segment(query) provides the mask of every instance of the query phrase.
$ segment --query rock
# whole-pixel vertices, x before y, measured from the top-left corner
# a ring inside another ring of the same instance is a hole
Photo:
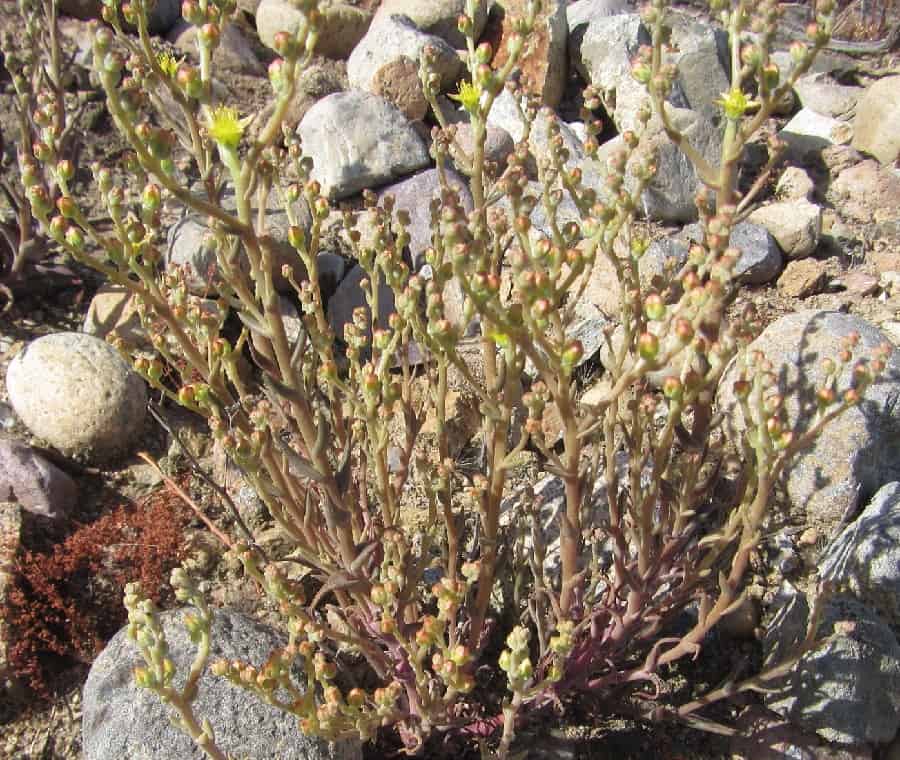
[[[900,177],[885,167],[881,167],[875,160],[866,160],[840,172],[835,180],[831,182],[826,197],[831,202],[838,207],[843,215],[867,224],[894,221],[900,217]]]
[[[790,506],[805,513],[806,524],[826,537],[857,507],[859,500],[875,492],[883,483],[900,478],[900,463],[894,453],[900,445],[900,409],[895,401],[900,390],[900,352],[895,351],[888,361],[886,371],[867,391],[861,404],[833,420],[812,446],[796,456],[781,479]],[[760,350],[772,362],[780,391],[785,397],[787,418],[803,432],[811,418],[800,407],[812,402],[815,391],[825,380],[821,362],[827,357],[836,357],[844,337],[857,330],[861,337],[856,355],[865,357],[886,340],[884,334],[860,317],[835,312],[807,310],[785,316],[772,323],[749,347],[749,351]],[[726,416],[725,429],[734,441],[746,427],[733,392],[733,385],[739,370],[732,366],[723,378],[718,395],[718,408]],[[842,391],[849,386],[852,365],[847,365],[838,379],[837,388]]]
[[[783,263],[781,251],[772,235],[763,227],[757,224],[740,222],[732,230],[729,246],[738,248],[742,252],[732,272],[738,283],[755,285],[764,284],[776,278],[782,270]],[[683,229],[682,235],[693,242],[702,242],[702,229],[696,224]]]
[[[812,259],[801,259],[788,262],[776,285],[780,292],[787,296],[802,299],[821,292],[827,282],[827,275],[823,262]]]
[[[44,336],[32,342],[10,362],[6,378],[9,399],[19,417],[32,433],[66,454],[94,462],[102,462],[126,454],[140,431],[145,412],[147,393],[143,380],[134,373],[113,347],[95,337],[79,333],[57,333]]]
[[[856,107],[859,98],[863,91],[860,87],[841,85],[828,73],[820,72],[800,77],[793,87],[803,107],[823,115],[835,118],[845,117],[852,113]]]
[[[353,313],[356,308],[364,308],[368,316],[366,320],[371,321],[370,311],[360,284],[363,279],[369,277],[360,266],[355,265],[342,280],[335,293],[328,302],[327,311],[328,322],[336,337],[344,341],[344,326],[353,322]],[[380,283],[379,294],[379,317],[376,325],[384,328],[388,327],[388,318],[395,309],[393,292],[383,279]]]
[[[872,155],[883,164],[890,164],[900,155],[900,76],[888,76],[876,82],[868,88],[859,101],[854,126],[853,148]]]
[[[324,8],[315,53],[329,58],[344,59],[349,55],[366,33],[372,19],[372,13],[343,3],[338,2]],[[295,35],[304,16],[289,0],[262,0],[256,10],[256,20],[257,32],[262,43],[274,50],[274,37],[281,30]]]
[[[371,91],[397,107],[409,121],[422,121],[428,113],[429,104],[422,88],[418,64],[408,57],[403,55],[378,69],[371,83]]]
[[[723,618],[717,626],[717,630],[727,636],[737,639],[753,639],[761,616],[760,606],[758,601],[750,597],[745,597],[736,608]]]
[[[224,23],[221,28],[220,43],[214,50],[212,60],[216,71],[222,70],[262,77],[266,72],[265,66],[261,63],[240,28],[234,23]],[[197,37],[198,27],[180,18],[167,35],[167,40],[183,53],[197,55]]]
[[[151,34],[162,35],[169,31],[180,17],[181,13],[181,3],[177,0],[157,0],[148,13],[148,28]],[[103,6],[103,0],[60,0],[58,4],[59,12],[83,20],[100,19]]]
[[[164,260],[168,271],[180,266],[186,273],[188,289],[200,297],[218,294],[219,278],[219,265],[216,249],[216,241],[207,224],[208,217],[197,214],[188,214],[168,229],[167,248]],[[281,275],[282,266],[286,264],[292,267],[295,279],[301,280],[306,277],[306,272],[298,253],[287,242],[287,231],[290,225],[287,214],[279,210],[272,210],[267,215],[267,234],[271,236],[276,244],[273,248],[275,255],[273,272],[276,289],[286,293],[292,290],[289,280]],[[240,261],[243,270],[249,273],[250,263],[246,254],[242,249]],[[304,227],[308,226],[308,222],[300,225]]]
[[[900,629],[900,483],[894,482],[882,487],[857,518],[835,537],[823,553],[819,566],[820,579],[835,581],[842,588],[846,588],[895,627]]]
[[[0,501],[0,609],[6,610],[9,592],[14,576],[15,562],[19,554],[22,530],[22,510],[20,505],[15,503]],[[0,696],[17,689],[18,684],[9,667],[8,659],[8,647],[10,638],[5,615],[0,615]]]
[[[485,159],[496,163],[501,170],[505,168],[507,159],[514,149],[514,142],[512,137],[505,129],[488,124],[487,128],[484,148]],[[467,165],[473,154],[474,148],[474,137],[471,125],[466,121],[455,126],[456,132],[456,141],[451,146],[451,155],[457,164]]]
[[[852,746],[846,747],[828,744],[815,734],[803,731],[778,715],[758,705],[751,705],[741,714],[736,723],[737,732],[731,739],[729,756],[735,760],[787,760],[792,757],[801,760],[872,760],[872,750],[867,746]]]
[[[776,202],[760,207],[751,213],[747,220],[765,228],[771,233],[787,258],[796,259],[811,255],[818,245],[822,230],[822,209],[817,205],[805,200],[791,200],[793,201]]]
[[[640,161],[655,151],[657,171],[641,198],[641,210],[647,219],[663,222],[688,222],[697,218],[697,211],[694,199],[700,183],[694,166],[665,134],[660,119],[654,115],[650,121],[632,160]],[[706,160],[715,164],[720,156],[723,131],[713,122],[695,111],[668,107],[671,122]],[[626,177],[626,187],[633,187],[635,180],[631,177]]]
[[[347,62],[348,79],[352,88],[374,93],[373,82],[381,69],[397,62],[402,58],[412,61],[418,71],[423,49],[429,45],[436,51],[432,69],[441,77],[441,90],[446,91],[452,87],[462,70],[463,62],[452,47],[441,38],[420,31],[407,16],[379,16],[378,21],[372,24],[368,31],[350,55]]]
[[[97,291],[89,306],[82,328],[82,332],[104,339],[111,337],[117,338],[135,347],[149,347],[151,343],[142,326],[138,310],[138,303],[135,297],[126,287],[110,283],[104,283]]]
[[[638,127],[637,112],[648,98],[645,88],[631,76],[631,60],[641,45],[650,44],[650,34],[635,12],[605,17],[593,17],[582,33],[573,37],[570,52],[572,63],[584,80],[611,96],[613,107],[612,118],[620,132]],[[668,15],[672,29],[672,43],[678,51],[665,59],[679,65],[679,74],[669,100],[672,105],[693,110],[714,122],[720,121],[721,114],[715,102],[729,87],[723,32],[684,13],[673,11]]]
[[[521,82],[526,92],[537,96],[543,105],[555,108],[561,101],[565,87],[568,63],[566,53],[567,34],[566,5],[565,0],[545,0],[537,17],[534,28],[528,38],[528,44],[519,59],[518,67],[521,71]],[[485,38],[491,45],[494,52],[492,67],[498,70],[508,59],[507,41],[514,32],[513,23],[525,16],[527,0],[495,0]]]
[[[887,624],[867,607],[851,597],[839,596],[827,601],[818,633],[820,640],[832,634],[830,641],[803,656],[799,665],[789,675],[766,684],[773,690],[765,695],[767,706],[799,726],[816,732],[828,741],[849,744],[889,741],[900,726],[900,644]],[[774,665],[790,654],[797,642],[805,636],[809,606],[805,597],[786,583],[773,606],[777,611],[763,639],[767,666]]]
[[[169,711],[156,695],[135,685],[132,670],[145,662],[123,628],[115,635],[93,663],[84,687],[82,734],[85,760],[118,760],[125,757],[134,760],[200,760],[207,756],[189,737],[171,724],[167,717]],[[296,717],[275,707],[224,679],[213,676],[208,669],[199,681],[193,708],[198,718],[211,721],[217,745],[232,757],[250,756],[257,760],[362,760],[362,751],[358,740],[346,740],[333,744],[304,735],[298,730]],[[274,649],[285,646],[285,641],[275,631],[242,614],[225,609],[215,611],[211,640],[211,660],[239,660],[261,668]],[[183,623],[186,608],[161,613],[161,620],[176,671],[175,684],[182,688],[196,651]]]
[[[830,145],[848,143],[852,136],[852,130],[848,123],[816,112],[808,108],[803,108],[778,132],[778,136],[787,143],[787,155],[802,160],[810,153],[818,153]]]
[[[838,278],[838,283],[849,292],[863,297],[872,295],[878,290],[879,284],[879,278],[858,270],[852,270]]]
[[[306,113],[317,101],[330,94],[349,89],[344,62],[315,59],[313,63],[300,74],[296,86],[296,94],[289,107],[284,120],[289,129],[295,130]],[[269,105],[264,112],[266,119],[274,109],[274,103]],[[265,124],[261,118],[260,125]]]
[[[313,176],[321,183],[323,194],[332,199],[347,197],[365,188],[375,187],[427,166],[430,160],[425,144],[399,110],[383,99],[365,92],[347,92],[329,95],[318,102],[306,113],[298,128],[305,151],[314,161]]]
[[[442,189],[438,169],[428,169],[384,188],[378,193],[379,201],[387,195],[393,196],[395,212],[403,209],[409,214],[410,223],[406,230],[410,236],[409,248],[410,258],[414,271],[418,271],[425,263],[424,250],[431,245],[431,220],[430,203],[432,199],[440,197]],[[453,170],[445,170],[448,183],[459,194],[462,207],[468,213],[473,209],[474,203],[465,178]]]
[[[570,40],[577,36],[580,44],[580,38],[588,24],[595,19],[599,19],[631,12],[631,8],[627,0],[577,0],[567,6],[566,11]]]
[[[458,28],[458,17],[467,11],[467,0],[383,0],[376,14],[374,23],[385,17],[393,15],[402,15],[408,17],[419,30],[441,38],[455,49],[466,49],[466,40]],[[476,42],[480,39],[487,20],[488,3],[483,0],[478,0],[473,25],[473,31]]]
[[[793,200],[810,200],[814,191],[814,183],[807,173],[802,168],[790,166],[780,175],[776,185],[776,194],[780,199],[788,201]]]
[[[687,262],[689,246],[675,236],[652,241],[639,262],[639,270],[642,287],[663,290],[672,275]],[[582,298],[583,302],[597,308],[606,315],[617,319],[619,312],[621,287],[613,267],[604,256],[598,254]]]
[[[14,440],[0,439],[0,502],[16,502],[26,511],[46,517],[57,519],[67,514],[75,504],[78,492],[75,482],[64,472],[29,447]]]

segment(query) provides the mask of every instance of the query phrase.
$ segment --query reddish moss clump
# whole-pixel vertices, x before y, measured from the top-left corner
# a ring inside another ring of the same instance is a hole
[[[8,622],[8,659],[11,672],[40,697],[49,698],[54,674],[74,663],[90,663],[110,638],[126,621],[126,612],[122,602],[122,588],[131,581],[139,581],[156,603],[164,602],[162,595],[170,593],[167,579],[169,571],[183,559],[184,549],[183,532],[191,515],[186,508],[166,490],[160,490],[138,504],[122,505],[93,522],[76,528],[74,532],[47,552],[23,551],[16,562],[15,575],[2,614]]]

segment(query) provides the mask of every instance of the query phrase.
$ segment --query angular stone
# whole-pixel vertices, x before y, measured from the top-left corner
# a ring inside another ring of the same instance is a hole
[[[137,306],[137,300],[127,288],[112,283],[104,283],[98,290],[91,302],[82,327],[82,332],[104,339],[108,336],[118,338],[135,347],[148,347],[152,345],[142,326]]]
[[[134,681],[133,667],[145,664],[136,646],[127,636],[127,629],[122,629],[111,640],[93,663],[84,688],[82,732],[84,760],[201,760],[207,756],[187,735],[171,724],[166,706],[149,690],[138,688]],[[355,739],[331,743],[300,733],[296,717],[275,707],[223,678],[215,677],[208,668],[198,681],[198,691],[193,707],[198,718],[210,720],[217,744],[222,751],[233,757],[252,757],[256,760],[362,760],[361,744]],[[239,660],[261,668],[273,651],[287,643],[275,631],[242,614],[219,608],[215,613],[211,637],[211,660]],[[176,670],[175,685],[182,689],[197,648],[190,640],[183,621],[188,608],[161,613],[162,626]]]
[[[839,84],[829,73],[815,73],[803,76],[794,84],[794,89],[798,96],[802,106],[823,115],[835,118],[847,117],[856,107],[858,99],[863,92],[863,88]]]
[[[375,187],[427,166],[430,160],[425,144],[400,111],[383,99],[365,92],[346,92],[329,95],[318,102],[306,113],[298,128],[306,154],[314,160],[313,175],[321,184],[323,193],[331,199],[344,198],[366,188]]]
[[[821,580],[830,580],[849,590],[862,601],[870,606],[895,627],[900,629],[900,483],[895,482],[882,486],[858,517],[836,536],[825,550],[819,564],[819,572]]]
[[[814,183],[807,173],[802,168],[790,166],[786,168],[779,177],[776,186],[776,195],[783,200],[809,200],[814,192]]]
[[[146,409],[147,393],[143,380],[136,375],[112,346],[92,336],[81,333],[56,333],[39,338],[24,348],[9,365],[6,378],[10,401],[19,417],[32,433],[66,454],[94,462],[103,462],[126,454],[140,431]]]
[[[822,208],[804,199],[772,203],[757,209],[750,214],[748,220],[765,228],[771,233],[787,258],[796,259],[811,255],[817,248],[822,230]]]
[[[380,200],[387,195],[394,196],[394,211],[405,210],[411,219],[406,231],[410,234],[409,252],[414,271],[418,271],[425,264],[424,255],[425,249],[430,246],[432,237],[430,203],[432,199],[439,198],[442,191],[438,169],[428,169],[384,188],[378,194]],[[466,179],[453,170],[445,170],[445,175],[450,187],[458,193],[462,207],[468,214],[474,206]]]
[[[777,283],[778,290],[786,296],[803,299],[821,292],[827,281],[827,276],[823,262],[808,258],[788,262]]]
[[[164,34],[170,30],[180,16],[181,12],[181,3],[177,0],[157,0],[152,6],[148,13],[148,28],[151,34]],[[59,0],[59,12],[83,20],[100,19],[103,7],[103,0]]]
[[[528,44],[518,62],[518,67],[521,71],[521,81],[526,91],[540,98],[542,104],[552,108],[558,105],[562,97],[565,86],[568,63],[566,52],[567,33],[566,4],[564,0],[545,0],[528,40]],[[493,67],[498,70],[508,59],[507,41],[514,32],[513,22],[524,17],[528,0],[495,0],[485,37],[494,51]]]
[[[849,123],[823,115],[808,108],[803,108],[779,131],[778,136],[788,144],[788,154],[802,160],[809,153],[817,153],[832,145],[848,143],[852,137],[852,128]]]
[[[29,447],[14,440],[0,439],[0,502],[16,502],[26,511],[46,517],[57,519],[67,514],[76,503],[78,492],[75,482],[64,472]]]
[[[334,294],[329,300],[327,308],[327,318],[330,326],[336,337],[342,341],[344,340],[344,326],[353,322],[353,312],[358,308],[364,308],[367,314],[367,321],[371,323],[371,316],[369,307],[361,287],[361,281],[369,275],[358,265],[353,267],[343,279]],[[387,328],[389,315],[395,310],[394,295],[390,287],[381,279],[378,293],[379,297],[378,301],[379,311],[377,327]]]
[[[887,167],[881,167],[875,160],[866,160],[842,171],[830,185],[826,197],[840,209],[843,215],[867,224],[894,221],[900,217],[900,177]]]
[[[411,121],[422,121],[428,112],[429,105],[421,85],[418,65],[407,56],[401,56],[397,59],[383,66],[377,71],[371,82],[371,89],[373,93],[383,98],[395,106]]]
[[[869,87],[859,101],[854,126],[853,148],[871,154],[883,164],[891,164],[900,154],[900,76],[889,76],[877,81]]]
[[[259,60],[240,28],[235,23],[224,23],[221,28],[220,41],[214,50],[212,60],[216,71],[222,70],[256,76],[265,76],[265,67]],[[196,55],[198,27],[180,18],[167,35],[167,40],[183,53]]]
[[[757,285],[767,283],[776,278],[782,270],[783,262],[781,251],[772,235],[763,227],[757,224],[740,222],[732,230],[729,246],[737,248],[741,254],[733,270],[734,277],[739,283]],[[695,224],[684,229],[681,234],[693,242],[700,242],[702,237],[700,226]]]

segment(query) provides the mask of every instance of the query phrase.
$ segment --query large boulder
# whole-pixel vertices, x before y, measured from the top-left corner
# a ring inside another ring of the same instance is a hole
[[[170,710],[154,693],[136,687],[132,670],[145,662],[124,628],[115,635],[93,663],[83,690],[83,750],[85,760],[201,760],[207,756],[190,738],[170,723],[168,716]],[[199,720],[208,719],[212,726],[216,744],[231,757],[251,757],[255,760],[362,760],[361,743],[352,740],[330,743],[306,736],[299,731],[296,717],[280,710],[223,678],[214,677],[208,669],[200,678],[193,708]],[[217,610],[212,627],[210,659],[240,660],[259,667],[265,663],[272,651],[286,643],[276,632],[244,615],[230,610]],[[163,613],[161,619],[171,658],[176,668],[175,685],[182,688],[196,653],[196,645],[191,642],[184,624],[187,608]]]
[[[889,360],[885,371],[867,391],[861,403],[831,422],[811,447],[796,456],[783,476],[783,484],[791,508],[805,513],[805,521],[822,535],[830,535],[857,507],[861,499],[866,499],[885,483],[900,479],[900,459],[895,455],[900,448],[900,353],[895,351]],[[860,317],[836,312],[809,310],[785,316],[770,325],[748,348],[761,351],[773,365],[789,420],[804,431],[812,418],[805,410],[809,404],[815,404],[814,395],[825,379],[822,363],[825,357],[837,357],[843,339],[855,331],[861,336],[857,353],[864,357],[887,340],[879,330]],[[747,428],[732,388],[738,374],[738,367],[732,367],[725,375],[719,389],[718,406],[726,416],[726,429],[733,438]],[[852,367],[847,365],[838,379],[838,389],[848,388]]]
[[[331,94],[318,102],[304,115],[298,129],[306,153],[314,162],[313,175],[321,184],[323,193],[331,199],[347,197],[367,188],[376,187],[429,165],[429,156],[425,144],[400,111],[383,99],[364,92],[356,91]]]
[[[900,483],[893,482],[881,488],[859,516],[840,533],[827,547],[819,564],[820,577],[840,584],[874,609],[900,631]]]
[[[767,685],[766,702],[768,707],[806,729],[815,731],[826,740],[842,744],[858,744],[889,741],[900,727],[900,644],[889,626],[869,608],[851,597],[840,596],[827,600],[822,620],[817,633],[822,645],[803,656],[799,664],[790,674]],[[805,635],[810,605],[805,597],[786,584],[775,601],[776,613],[765,634],[764,645],[767,665],[773,666],[792,654]]]
[[[147,395],[146,386],[112,346],[92,336],[81,333],[56,333],[39,338],[26,346],[8,366],[6,381],[11,404],[22,421],[33,434],[68,455],[99,463],[127,454],[140,430],[146,410]]]

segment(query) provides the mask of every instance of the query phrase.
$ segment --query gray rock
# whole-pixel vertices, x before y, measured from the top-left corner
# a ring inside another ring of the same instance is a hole
[[[820,72],[803,76],[794,84],[794,89],[798,96],[802,106],[823,115],[835,118],[846,117],[854,111],[858,100],[863,91],[860,87],[841,85],[829,74]]]
[[[181,16],[181,3],[177,0],[156,0],[148,14],[148,28],[151,34],[166,34]],[[100,19],[103,6],[102,0],[59,0],[59,12],[83,20]]]
[[[216,71],[225,70],[255,76],[265,76],[265,67],[260,61],[240,28],[235,23],[224,23],[221,28],[220,41],[213,53],[212,61]],[[192,55],[197,55],[197,41],[198,27],[180,18],[167,35],[167,40],[181,52]]]
[[[891,164],[900,154],[900,76],[889,76],[877,81],[869,87],[859,101],[854,126],[853,148],[871,154],[883,164]]]
[[[507,159],[514,149],[514,142],[510,134],[504,128],[488,125],[486,132],[484,151],[486,160],[495,162],[501,170],[505,168]],[[455,162],[467,164],[473,155],[474,147],[474,137],[471,125],[467,121],[456,125],[456,141],[451,147],[451,154]],[[462,157],[458,154],[461,149]]]
[[[395,211],[404,210],[408,212],[411,224],[406,228],[410,236],[409,251],[414,271],[418,271],[424,264],[424,250],[431,245],[431,222],[430,203],[433,198],[440,198],[441,188],[438,169],[428,169],[399,182],[386,187],[379,192],[379,200],[386,195],[393,195],[395,203]],[[466,179],[452,170],[446,170],[446,176],[450,186],[459,193],[462,206],[468,212],[473,209],[473,202]]]
[[[832,580],[847,588],[886,619],[900,631],[900,483],[894,481],[880,489],[856,520],[839,533],[825,550],[819,565],[820,577],[824,580]]]
[[[126,454],[140,432],[148,395],[143,380],[136,375],[113,347],[95,337],[81,333],[57,333],[42,337],[30,343],[9,365],[6,380],[10,401],[19,417],[32,433],[66,454],[95,462],[102,462]]]
[[[344,340],[344,326],[352,322],[354,309],[365,308],[367,315],[371,314],[370,310],[360,284],[363,279],[368,277],[367,273],[358,265],[352,268],[341,282],[335,293],[328,302],[327,313],[328,322],[336,337]],[[391,289],[382,278],[380,282],[378,309],[379,313],[377,326],[386,328],[390,314],[395,310],[394,295]]]
[[[595,19],[599,19],[631,12],[631,8],[627,0],[579,0],[569,4],[566,9],[567,22],[571,41],[577,35],[582,35],[587,25]]]
[[[785,256],[790,259],[803,258],[812,254],[817,248],[822,232],[822,208],[804,199],[771,203],[755,210],[749,215],[748,220],[767,229],[775,239]]]
[[[769,684],[774,690],[766,695],[767,706],[802,727],[815,731],[826,740],[844,744],[890,741],[900,726],[900,644],[887,624],[866,606],[851,597],[841,596],[828,600],[818,634],[821,640],[832,634],[830,641],[804,656],[796,669],[787,676]],[[778,611],[767,629],[764,641],[767,665],[774,665],[790,654],[806,632],[809,604],[804,596],[786,583],[772,607]]]
[[[861,404],[832,421],[814,444],[794,458],[782,480],[791,508],[805,511],[807,524],[817,529],[821,535],[830,535],[856,508],[860,500],[875,492],[883,483],[900,479],[900,461],[896,456],[900,442],[900,353],[895,351],[882,375],[867,391]],[[770,325],[749,347],[749,351],[760,350],[773,364],[780,392],[785,396],[788,419],[803,431],[811,418],[799,410],[812,402],[814,394],[824,381],[822,362],[826,357],[836,357],[844,337],[855,331],[861,335],[857,355],[866,356],[886,340],[883,333],[859,317],[836,312],[808,310],[785,316]],[[733,385],[739,371],[733,366],[723,378],[718,395],[718,407],[726,416],[725,430],[734,438],[746,428],[733,392]],[[848,388],[851,368],[847,366],[838,379],[838,389]]]
[[[192,213],[185,216],[169,228],[167,235],[167,249],[164,259],[166,268],[183,267],[188,272],[187,285],[192,293],[202,296],[215,295],[218,289],[217,284],[219,268],[215,237],[211,234],[207,216]],[[273,271],[275,288],[282,292],[292,292],[292,285],[281,273],[283,265],[291,266],[295,278],[299,281],[306,277],[306,272],[298,253],[287,241],[290,220],[273,192],[265,217],[265,235],[273,241],[274,264]],[[312,223],[305,201],[293,205],[293,209],[300,227],[307,231]],[[222,208],[234,214],[235,206],[233,193],[227,193],[222,199]],[[245,250],[240,251],[240,265],[245,272],[249,272],[250,266]],[[258,215],[253,209],[254,225]]]
[[[68,475],[29,447],[14,440],[0,439],[0,502],[17,502],[24,510],[50,518],[60,518],[69,512],[77,500],[78,490],[76,484]]]
[[[592,17],[583,33],[572,36],[570,54],[573,64],[584,79],[602,92],[610,92],[614,98],[615,108],[612,117],[619,131],[637,128],[636,113],[648,98],[645,88],[631,76],[631,60],[641,44],[650,44],[650,35],[636,13]],[[674,11],[669,16],[672,29],[672,42],[679,51],[667,59],[678,65],[680,71],[669,100],[675,106],[694,110],[709,118],[719,119],[719,110],[714,101],[729,87],[723,32],[686,14]]]
[[[372,19],[371,13],[344,3],[336,3],[323,10],[315,52],[328,58],[343,59],[347,57],[366,33]],[[256,27],[261,43],[274,50],[274,39],[276,34],[282,30],[295,35],[303,18],[301,12],[288,0],[262,0],[256,10]]]
[[[648,153],[655,149],[657,157],[657,171],[641,198],[641,209],[645,217],[651,220],[665,222],[683,222],[696,220],[697,212],[694,199],[700,183],[694,166],[666,135],[658,118],[655,114],[651,119],[636,151],[636,160],[640,160]],[[712,121],[698,112],[666,106],[670,109],[669,118],[674,125],[706,160],[714,165],[718,162],[721,152],[723,130]],[[626,186],[633,186],[634,178],[626,177]]]
[[[393,15],[379,16],[353,51],[347,62],[347,72],[351,87],[374,93],[373,84],[380,70],[403,58],[411,59],[418,66],[424,48],[429,45],[435,50],[434,71],[440,75],[442,91],[449,89],[456,80],[462,69],[463,63],[452,47],[441,38],[422,32],[407,17]]]
[[[853,135],[849,123],[819,113],[809,108],[804,107],[779,131],[778,136],[787,143],[787,155],[802,161],[808,153],[818,153],[829,146],[848,143]]]
[[[460,15],[466,12],[467,0],[383,0],[375,18],[375,22],[385,17],[393,15],[403,15],[408,17],[418,29],[441,38],[456,49],[466,49],[466,38],[459,32],[457,20]],[[474,38],[476,42],[480,37],[487,21],[488,1],[478,0],[473,25]]]
[[[323,192],[331,199],[347,197],[365,188],[375,187],[428,166],[429,158],[425,144],[399,110],[381,98],[361,91],[329,94],[309,109],[298,127],[306,155],[312,157],[314,163],[313,176],[321,183]]]
[[[166,707],[154,694],[135,685],[132,670],[145,662],[123,628],[114,636],[92,665],[84,688],[82,734],[85,760],[200,760],[207,756],[189,737],[170,724]],[[267,704],[250,693],[207,671],[200,679],[198,693],[192,707],[199,720],[208,719],[212,725],[216,742],[223,751],[234,757],[251,757],[255,760],[362,760],[362,751],[358,741],[348,740],[330,743],[303,735],[298,729],[296,717]],[[260,667],[274,650],[286,642],[276,632],[244,615],[228,610],[216,610],[212,630],[211,661],[222,659],[243,661]],[[163,613],[161,617],[169,648],[169,654],[176,667],[176,686],[183,686],[196,650],[183,625],[186,608]]]
[[[777,243],[770,233],[763,227],[757,224],[742,222],[733,228],[729,245],[739,249],[741,254],[732,274],[739,283],[755,285],[767,283],[777,278],[783,267],[782,253]],[[693,242],[700,242],[702,237],[700,226],[695,224],[685,228],[682,234]]]

